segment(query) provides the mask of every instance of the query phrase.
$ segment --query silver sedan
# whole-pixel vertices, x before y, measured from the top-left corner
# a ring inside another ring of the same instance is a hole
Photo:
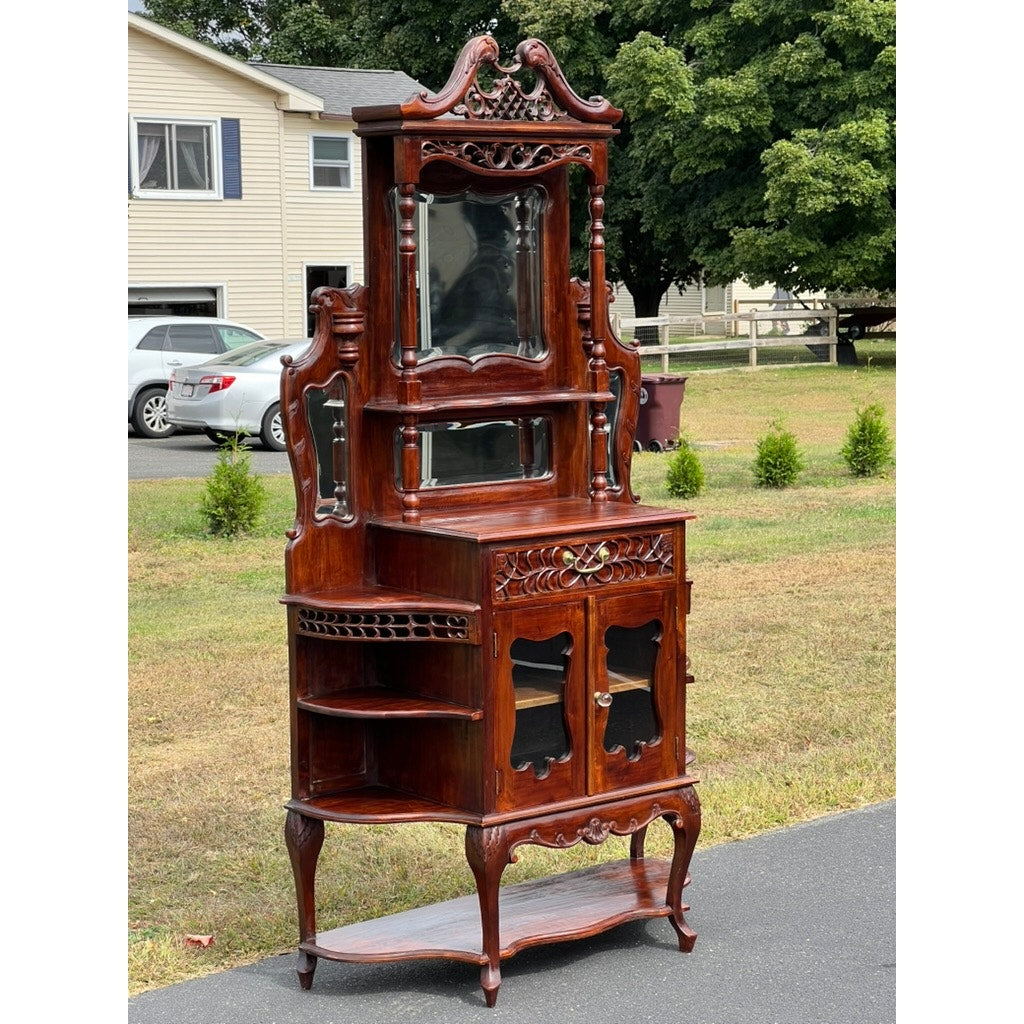
[[[176,369],[171,376],[167,396],[167,419],[175,426],[203,431],[216,444],[235,434],[258,436],[264,448],[275,451],[284,451],[286,447],[280,409],[281,357],[288,355],[297,357],[309,347],[311,339],[297,340],[264,340],[251,343],[201,363]]]

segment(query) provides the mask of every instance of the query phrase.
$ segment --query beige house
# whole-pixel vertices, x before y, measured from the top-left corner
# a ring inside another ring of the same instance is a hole
[[[246,64],[129,12],[128,17],[128,120],[129,136],[128,313],[215,315],[239,321],[271,337],[305,338],[312,332],[307,297],[319,285],[341,286],[365,279],[363,263],[360,148],[353,134],[352,106],[404,101],[422,87],[404,73]]]

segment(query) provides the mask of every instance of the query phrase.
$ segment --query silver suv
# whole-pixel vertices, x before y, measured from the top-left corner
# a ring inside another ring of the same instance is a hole
[[[167,420],[166,395],[171,373],[178,367],[192,365],[254,341],[263,339],[264,335],[244,325],[221,318],[175,316],[163,317],[128,317],[128,420],[137,435],[148,438],[169,437],[177,428]]]

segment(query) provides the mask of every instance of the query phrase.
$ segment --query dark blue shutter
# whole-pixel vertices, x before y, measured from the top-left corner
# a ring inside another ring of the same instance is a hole
[[[242,199],[240,139],[240,123],[238,118],[221,118],[221,139],[223,174],[223,198],[228,199]]]

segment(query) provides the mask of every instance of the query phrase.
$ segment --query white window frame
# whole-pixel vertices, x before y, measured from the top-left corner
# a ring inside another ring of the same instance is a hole
[[[132,184],[133,197],[169,200],[219,200],[223,198],[220,118],[200,118],[161,114],[132,115],[129,134]],[[139,122],[169,124],[205,127],[209,129],[210,140],[211,172],[214,187],[210,190],[154,189],[145,189],[141,187],[138,134]]]
[[[331,133],[322,131],[308,134],[309,186],[311,191],[340,192],[352,192],[354,188],[353,143],[354,134],[346,132]],[[314,161],[315,142],[318,138],[333,141],[344,139],[347,143],[349,157],[347,161]],[[325,166],[347,166],[349,173],[349,186],[328,186],[314,184],[314,169],[315,163]]]

